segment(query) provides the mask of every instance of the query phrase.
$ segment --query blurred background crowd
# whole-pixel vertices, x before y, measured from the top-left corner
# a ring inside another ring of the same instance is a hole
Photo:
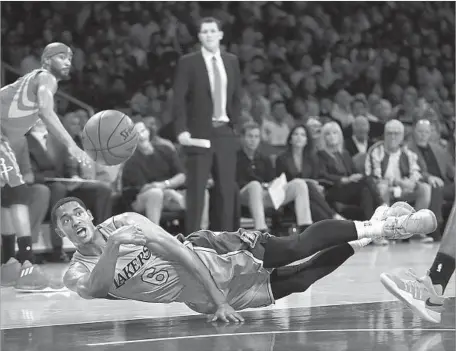
[[[70,46],[74,51],[72,79],[60,85],[62,91],[92,106],[95,110],[112,109],[122,110],[138,122],[144,121],[149,130],[149,137],[159,143],[175,142],[171,109],[173,96],[172,87],[176,63],[180,56],[199,48],[196,22],[204,16],[214,16],[223,22],[225,49],[239,56],[243,78],[242,119],[246,126],[241,133],[241,144],[248,145],[252,130],[259,129],[261,142],[259,147],[271,156],[274,164],[278,155],[293,144],[289,132],[303,129],[314,142],[315,151],[327,149],[331,139],[325,139],[325,133],[331,133],[335,122],[341,131],[341,139],[356,168],[341,175],[375,173],[375,167],[368,163],[367,148],[377,142],[394,144],[387,135],[401,134],[397,145],[416,144],[418,154],[429,144],[436,145],[448,160],[443,167],[425,163],[430,159],[423,154],[418,159],[423,182],[428,184],[431,192],[438,187],[432,177],[442,178],[446,185],[452,184],[451,169],[454,165],[455,83],[455,11],[453,2],[264,2],[170,2],[26,2],[2,4],[2,60],[24,74],[40,66],[41,49],[49,42],[60,41]],[[57,110],[76,139],[88,117],[88,113],[64,99],[58,99]],[[442,208],[454,201],[454,192],[446,196],[447,187],[440,195],[430,194],[418,199],[424,207]],[[326,214],[327,218],[344,216],[343,209],[336,204],[341,197],[330,192],[326,186],[326,199],[331,207]],[[105,178],[115,191],[122,188],[115,176]],[[16,78],[7,74],[5,84]],[[108,213],[103,209],[99,209],[101,219]],[[315,180],[327,185],[320,176]],[[96,178],[102,171],[89,175]]]

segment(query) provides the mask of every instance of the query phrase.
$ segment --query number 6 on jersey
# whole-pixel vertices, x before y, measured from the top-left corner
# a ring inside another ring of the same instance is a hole
[[[156,272],[156,268],[152,267],[145,270],[141,277],[142,281],[143,281],[150,284],[159,286],[166,283],[168,281],[169,275],[168,271],[164,270],[160,270]]]

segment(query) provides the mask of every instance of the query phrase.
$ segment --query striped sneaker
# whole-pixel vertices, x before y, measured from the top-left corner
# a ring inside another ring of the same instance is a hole
[[[429,210],[425,209],[414,213],[397,217],[389,217],[384,220],[382,236],[388,239],[406,239],[417,234],[429,234],[436,230],[437,226],[437,220],[434,213]]]
[[[15,285],[20,273],[21,268],[21,264],[14,258],[10,258],[6,263],[1,266],[1,286],[6,287],[11,287]]]
[[[405,271],[405,277],[401,277],[402,274],[399,271],[394,273],[383,273],[380,275],[380,279],[385,288],[425,320],[434,323],[440,323],[441,319],[441,313],[443,312],[444,298],[436,292],[429,276],[429,271],[424,278],[420,278],[411,270]]]
[[[17,281],[15,287],[16,290],[20,292],[30,293],[39,292],[56,292],[66,290],[62,282],[56,282],[54,281],[44,273],[40,267],[36,265],[32,265],[29,261],[25,261],[22,267]]]

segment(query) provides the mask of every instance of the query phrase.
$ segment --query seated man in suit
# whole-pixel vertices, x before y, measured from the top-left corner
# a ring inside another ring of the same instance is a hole
[[[365,154],[369,148],[373,143],[369,140],[369,136],[370,126],[369,121],[367,117],[361,116],[357,116],[354,120],[352,127],[352,136],[345,139],[345,147],[348,152],[352,158],[360,154]]]
[[[384,203],[390,204],[397,199],[414,202],[414,206],[417,210],[429,208],[431,197],[431,186],[422,181],[422,175],[420,167],[418,163],[418,156],[403,144],[405,127],[399,120],[391,120],[385,124],[384,141],[380,141],[376,143],[369,149],[365,164],[365,171],[367,175],[372,176],[375,180],[379,191]]]
[[[422,119],[417,121],[413,129],[412,137],[408,144],[409,148],[418,155],[418,163],[421,169],[423,180],[432,186],[432,194],[430,207],[434,212],[439,223],[441,225],[443,221],[442,210],[442,205],[444,201],[453,202],[455,197],[454,180],[454,162],[447,150],[443,149],[440,145],[431,142],[432,124],[428,119]]]
[[[2,250],[1,255],[2,263],[6,263],[11,258],[15,256],[15,247],[16,235],[19,249],[17,256],[18,260],[22,263],[26,260],[33,261],[32,250],[32,235],[38,235],[40,227],[44,220],[49,208],[50,191],[47,187],[41,184],[35,183],[35,179],[30,162],[27,141],[25,137],[21,137],[10,143],[15,153],[21,173],[27,185],[24,188],[24,194],[19,196],[8,186],[3,188],[1,192],[1,216]],[[54,246],[54,256],[59,257],[62,250],[61,244],[60,247]],[[22,210],[26,211],[26,216],[23,215]],[[2,283],[4,283],[3,274],[2,276]]]
[[[240,188],[241,204],[248,206],[255,223],[256,230],[267,230],[264,211],[265,207],[274,207],[267,189],[271,182],[275,177],[275,172],[271,160],[268,156],[262,154],[257,150],[260,143],[260,128],[258,124],[254,122],[249,122],[243,125],[241,139],[242,148],[238,151],[237,158],[237,181]],[[302,229],[312,224],[309,199],[309,192],[306,181],[303,179],[297,178],[290,181],[285,188],[285,198],[282,204],[283,205],[294,201],[297,224]]]
[[[138,147],[133,155],[124,165],[122,175],[122,185],[124,198],[131,206],[133,210],[144,214],[154,223],[159,224],[161,215],[163,209],[176,210],[184,210],[186,206],[185,197],[185,190],[178,190],[185,185],[186,178],[182,164],[175,149],[170,148],[168,145],[161,143],[153,145],[150,140],[150,132],[143,122],[137,122],[136,126],[139,136]],[[206,191],[205,198],[205,204],[201,224],[202,229],[208,229],[209,199],[208,191]]]

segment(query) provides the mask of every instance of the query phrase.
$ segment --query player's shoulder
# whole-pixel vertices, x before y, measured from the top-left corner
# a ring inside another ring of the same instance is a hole
[[[39,70],[41,71],[37,72],[36,77],[41,81],[57,82],[57,80],[55,76],[53,74],[46,70]]]
[[[97,225],[95,230],[101,233],[105,238],[109,237],[112,233],[114,231],[118,228],[118,227],[115,222],[115,218],[114,216],[107,219],[103,222]]]

